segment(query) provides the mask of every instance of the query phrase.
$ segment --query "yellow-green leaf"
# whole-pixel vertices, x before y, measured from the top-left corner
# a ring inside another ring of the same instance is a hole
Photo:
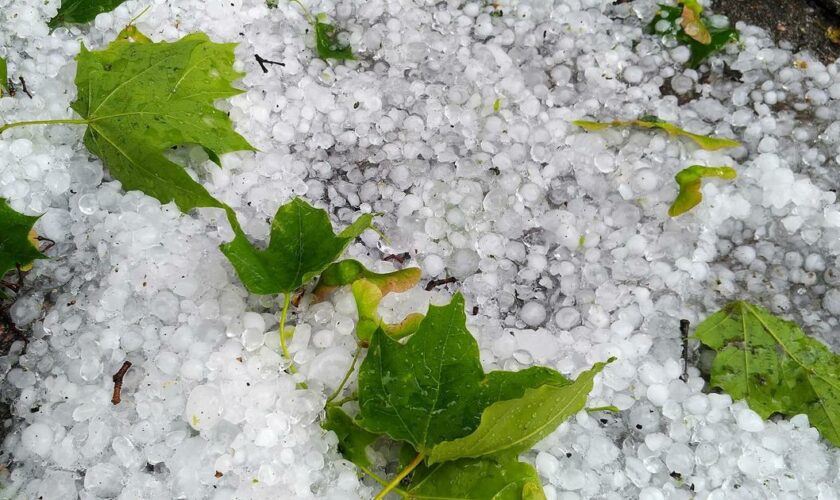
[[[710,150],[739,147],[741,144],[734,140],[723,138],[718,138],[691,133],[651,115],[646,115],[637,120],[626,120],[628,121],[617,120],[601,122],[582,120],[576,120],[572,123],[588,131],[598,131],[613,127],[627,127],[631,126],[649,129],[653,128],[662,130],[673,136],[682,136],[690,139],[703,149]]]
[[[596,363],[591,369],[580,374],[573,383],[562,385],[545,385],[535,388],[527,389],[521,397],[499,401],[486,408],[481,417],[480,424],[473,433],[458,439],[442,442],[433,447],[428,456],[428,463],[432,464],[465,458],[492,457],[517,455],[529,449],[552,432],[564,421],[584,408],[588,395],[592,388],[595,377],[611,359],[606,363]]]
[[[0,96],[2,96],[4,92],[2,91],[8,92],[8,71],[7,62],[5,58],[0,57]]]
[[[505,457],[500,459],[465,459],[426,467],[422,466],[415,471],[407,491],[409,499],[430,500],[545,500],[541,480],[532,465],[517,461],[515,457]]]
[[[371,271],[358,261],[353,259],[346,259],[335,263],[325,269],[319,278],[313,293],[316,302],[325,300],[336,288],[349,285],[360,279],[365,279],[374,284],[379,288],[383,296],[393,292],[398,293],[406,291],[417,284],[421,276],[421,268],[411,267],[387,273],[378,273]]]
[[[711,385],[724,390],[735,399],[744,399],[754,411],[765,419],[776,413],[788,416],[806,413],[812,425],[817,428],[825,439],[840,446],[840,356],[832,352],[822,343],[808,336],[793,322],[782,319],[760,307],[741,300],[729,304],[698,325],[695,335],[703,344],[716,351],[711,370]]]
[[[400,322],[395,324],[387,324],[379,317],[378,307],[383,295],[382,287],[367,279],[357,279],[351,286],[359,317],[356,326],[356,335],[362,345],[367,345],[375,331],[380,328],[391,337],[395,339],[403,338],[416,332],[424,318],[424,314],[414,313],[410,314]]]
[[[675,177],[675,179],[679,187],[679,192],[676,198],[670,207],[668,212],[671,217],[676,217],[690,210],[702,201],[701,184],[704,177],[716,177],[727,180],[735,179],[736,175],[736,171],[730,167],[708,167],[693,165],[680,171]]]

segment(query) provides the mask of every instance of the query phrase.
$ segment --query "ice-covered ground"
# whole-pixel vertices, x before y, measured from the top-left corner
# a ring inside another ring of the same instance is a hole
[[[136,25],[156,41],[203,30],[217,41],[235,41],[244,94],[220,105],[260,152],[226,155],[223,170],[207,165],[199,152],[180,153],[201,173],[209,190],[236,209],[253,238],[267,237],[269,216],[294,194],[327,207],[339,226],[363,211],[377,211],[391,246],[369,231],[348,253],[381,270],[385,253],[409,251],[428,279],[453,275],[478,313],[469,319],[486,367],[517,368],[539,363],[572,375],[615,354],[591,395],[589,406],[616,405],[622,413],[580,413],[524,458],[536,463],[549,499],[838,498],[840,460],[802,417],[770,423],[725,395],[705,394],[698,370],[682,383],[678,320],[699,321],[732,298],[746,298],[789,316],[837,350],[840,307],[840,206],[835,202],[840,156],[840,68],[776,46],[762,30],[740,25],[742,40],[700,72],[681,68],[688,52],[641,33],[656,4],[647,0],[612,5],[604,0],[498,2],[499,17],[486,2],[385,0],[313,2],[346,30],[359,60],[334,65],[315,58],[309,28],[298,7],[283,1],[272,11],[260,0],[156,0]],[[317,425],[325,397],[351,361],[355,307],[348,293],[297,312],[293,353],[311,390],[297,390],[277,351],[277,299],[248,296],[216,245],[227,236],[212,210],[189,216],[137,192],[124,193],[81,144],[82,127],[15,128],[0,139],[0,194],[18,211],[43,215],[36,229],[58,243],[27,277],[26,291],[10,312],[32,334],[24,355],[19,344],[0,363],[15,423],[2,446],[3,464],[11,460],[4,495],[25,499],[366,498],[376,490],[336,453],[335,438]],[[100,49],[149,2],[131,0],[86,28],[46,30],[59,0],[0,0],[0,54],[8,57],[11,74],[24,76],[35,97],[0,98],[0,114],[5,121],[68,116],[79,41]],[[572,119],[634,118],[651,113],[691,130],[740,139],[745,147],[713,154],[655,132],[611,130],[593,135],[570,125]],[[734,183],[706,182],[702,205],[674,220],[665,213],[677,190],[672,178],[680,168],[695,164],[733,164],[740,175]],[[386,320],[446,299],[451,290],[418,291],[386,299]],[[112,377],[125,359],[131,361],[120,405],[111,405]],[[261,72],[253,54],[286,64]]]

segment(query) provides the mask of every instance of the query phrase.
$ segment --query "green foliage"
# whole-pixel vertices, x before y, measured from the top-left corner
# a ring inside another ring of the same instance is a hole
[[[34,260],[48,258],[40,252],[34,239],[34,232],[32,228],[39,217],[23,215],[13,210],[4,199],[0,197],[0,278],[18,266],[24,268],[30,265]]]
[[[344,457],[358,466],[367,468],[372,466],[367,454],[368,447],[380,437],[361,428],[344,410],[335,406],[327,406],[326,411],[326,419],[320,424],[325,430],[332,431],[337,435],[339,441],[338,448]]]
[[[409,442],[418,452],[426,452],[436,444],[467,435],[477,427],[484,409],[497,401],[521,397],[527,389],[549,384],[556,385],[568,384],[567,380],[554,370],[536,367],[518,372],[495,372],[485,375],[480,363],[477,343],[466,328],[463,296],[456,294],[448,305],[430,307],[418,330],[404,345],[392,339],[380,329],[374,332],[367,355],[360,368],[359,380],[360,425],[372,432],[387,434],[394,439]]]
[[[674,37],[681,44],[689,47],[691,55],[687,65],[692,68],[696,68],[713,54],[719,51],[731,41],[737,41],[740,37],[735,27],[709,27],[708,19],[701,15],[702,7],[695,1],[686,0],[681,2],[684,6],[672,6],[660,4],[658,12],[646,27],[646,31],[650,34]],[[664,20],[665,30],[657,29]]]
[[[646,115],[636,120],[629,120],[625,121],[617,120],[602,122],[579,120],[573,121],[574,124],[588,131],[593,132],[613,127],[636,127],[662,130],[673,136],[689,138],[704,150],[715,150],[742,146],[739,142],[729,139],[712,137],[688,132],[653,115]],[[702,177],[718,177],[729,180],[734,179],[736,175],[734,169],[727,167],[706,167],[694,165],[683,170],[676,175],[675,179],[679,187],[679,194],[669,209],[669,215],[674,217],[686,212],[698,204],[703,199],[700,190]]]
[[[364,279],[377,286],[383,296],[393,292],[404,292],[417,284],[422,274],[419,268],[411,267],[388,273],[378,273],[371,271],[358,261],[353,259],[346,259],[332,264],[322,272],[315,288],[312,293],[317,301],[324,301],[336,288],[349,285],[360,279]]]
[[[398,324],[390,325],[381,320],[378,313],[378,307],[383,296],[393,292],[401,293],[415,286],[421,277],[421,269],[412,267],[388,273],[377,273],[369,270],[361,263],[352,259],[347,259],[332,264],[322,272],[313,293],[315,302],[325,300],[336,288],[352,284],[352,291],[357,307],[359,319],[356,325],[356,335],[362,345],[367,346],[374,331],[381,327],[386,333],[394,338],[401,338],[414,333],[423,317],[423,314],[411,314]]]
[[[318,55],[321,59],[352,60],[355,58],[349,45],[341,42],[338,38],[338,32],[335,26],[317,19],[314,25],[316,40],[316,48]]]
[[[354,239],[371,226],[373,215],[365,213],[340,233],[334,233],[327,211],[314,208],[298,197],[278,209],[272,222],[270,240],[267,249],[257,250],[240,230],[232,241],[220,247],[230,261],[243,283],[250,292],[262,295],[293,292],[313,279],[334,262]]]
[[[577,120],[573,121],[574,124],[588,131],[598,131],[613,127],[626,127],[631,126],[649,129],[653,128],[662,130],[673,136],[680,136],[688,138],[692,140],[703,149],[708,150],[716,150],[742,146],[739,142],[730,139],[720,138],[716,138],[688,132],[674,125],[664,121],[653,115],[647,115],[635,120],[628,120],[626,121],[616,120],[605,122],[601,122],[582,120]]]
[[[126,0],[62,0],[57,14],[48,23],[48,27],[53,30],[62,25],[75,24],[84,24],[94,20],[98,14],[112,11]]]
[[[235,219],[226,206],[214,198],[179,165],[167,159],[164,153],[174,146],[190,144],[201,145],[216,162],[219,156],[228,152],[253,149],[247,141],[234,131],[227,114],[213,107],[214,100],[231,97],[243,92],[230,84],[243,75],[233,70],[234,45],[213,43],[202,33],[190,34],[175,43],[138,41],[119,39],[113,42],[104,50],[90,51],[83,46],[77,58],[78,66],[75,83],[80,92],[71,107],[84,118],[88,126],[84,141],[89,151],[102,159],[114,178],[120,180],[126,190],[139,190],[165,203],[174,201],[183,212],[198,207],[218,207],[227,209],[235,226]]]
[[[545,499],[539,476],[531,465],[517,461],[515,457],[506,457],[499,459],[466,459],[429,466],[422,466],[415,471],[408,489],[409,497],[414,499],[489,500],[541,500]]]
[[[341,42],[338,38],[339,32],[335,26],[326,22],[328,16],[323,13],[313,16],[306,6],[299,0],[288,0],[298,5],[303,12],[304,16],[314,30],[316,46],[316,51],[321,59],[351,60],[355,59],[351,47],[347,44]],[[276,6],[277,0],[267,0],[268,7]]]
[[[352,284],[352,291],[357,308],[359,318],[356,325],[356,335],[361,345],[367,346],[376,330],[381,329],[390,337],[396,339],[402,338],[412,334],[417,331],[424,316],[418,313],[412,313],[398,323],[392,324],[385,323],[378,314],[378,307],[383,295],[382,288],[377,284],[366,279],[359,279]]]
[[[711,385],[722,389],[736,399],[744,399],[755,412],[765,418],[777,413],[787,416],[807,414],[812,425],[820,431],[824,438],[836,445],[840,445],[840,358],[819,341],[809,337],[794,323],[777,317],[760,307],[743,301],[738,301],[729,304],[698,325],[695,335],[703,344],[717,352],[711,370]]]
[[[1,88],[0,95],[2,97],[3,91],[8,92],[9,88],[8,87],[8,69],[7,62],[5,58],[0,57],[0,90]]]
[[[463,458],[514,456],[527,450],[552,432],[565,420],[584,408],[588,394],[592,389],[594,378],[612,359],[606,363],[596,363],[593,368],[583,373],[573,382],[560,385],[548,384],[526,390],[523,396],[511,399],[504,398],[486,408],[481,417],[480,425],[471,435],[455,440],[441,443],[431,449],[428,462],[432,464]]]
[[[700,190],[703,177],[718,177],[727,180],[731,180],[735,178],[737,174],[731,167],[708,167],[693,165],[680,171],[675,177],[675,179],[679,187],[679,193],[669,209],[669,216],[675,217],[684,213],[690,210],[702,201],[702,194]]]

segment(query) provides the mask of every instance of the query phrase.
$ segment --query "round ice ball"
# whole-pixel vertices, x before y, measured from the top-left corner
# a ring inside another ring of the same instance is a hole
[[[45,424],[41,423],[35,423],[23,430],[21,438],[23,446],[29,451],[40,456],[46,456],[50,451],[53,439],[53,432],[51,428]]]

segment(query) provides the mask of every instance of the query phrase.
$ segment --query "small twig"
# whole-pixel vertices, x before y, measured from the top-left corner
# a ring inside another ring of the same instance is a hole
[[[447,277],[449,278],[439,279],[433,280],[428,283],[425,288],[426,291],[430,291],[436,287],[457,282],[457,279],[453,277]]]
[[[269,73],[268,68],[264,65],[269,64],[283,66],[285,66],[285,64],[281,62],[278,62],[265,59],[258,54],[253,55],[264,73]]]
[[[4,280],[0,280],[0,285],[4,286],[9,289],[16,293],[19,292],[23,284],[24,279],[23,275],[23,271],[18,263],[16,266],[17,275],[18,279],[18,283],[12,283]]]
[[[27,88],[26,82],[22,76],[19,76],[19,81],[21,85],[23,93],[24,92],[30,99],[34,98],[30,92]]]
[[[118,371],[113,375],[112,379],[114,383],[114,387],[112,399],[111,401],[113,405],[118,405],[121,401],[121,391],[124,377],[129,368],[133,365],[130,361],[125,361]]]
[[[56,243],[55,241],[46,237],[38,236],[37,239],[40,242],[47,242],[47,245],[43,246],[45,247],[39,250],[43,253],[50,249],[57,244]]]
[[[688,341],[690,322],[686,319],[680,319],[680,332],[682,340],[683,345],[683,349],[682,353],[684,368],[683,373],[680,378],[686,383],[688,379],[688,368],[689,346]]]
[[[404,264],[408,260],[410,259],[410,252],[404,252],[399,254],[390,254],[385,256],[382,260],[387,261],[395,261],[400,264]]]

